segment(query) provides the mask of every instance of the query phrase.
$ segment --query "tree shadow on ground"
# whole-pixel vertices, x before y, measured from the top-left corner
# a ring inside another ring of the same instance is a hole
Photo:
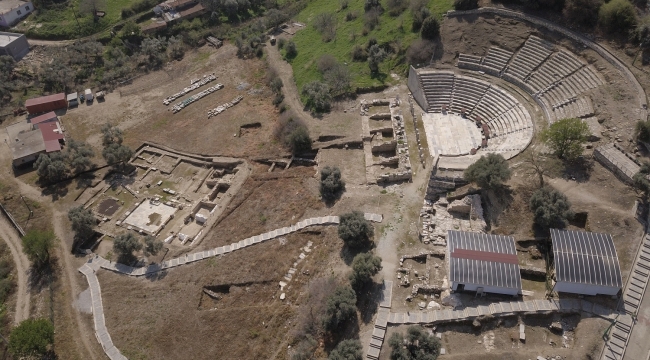
[[[581,157],[573,161],[564,163],[564,168],[562,173],[562,177],[566,180],[570,180],[575,181],[579,183],[584,183],[589,181],[592,172],[594,167],[594,162],[593,158]]]
[[[357,305],[363,324],[367,324],[371,322],[379,307],[379,303],[382,301],[384,284],[372,282],[357,292]]]
[[[58,200],[64,197],[68,194],[68,186],[71,182],[70,180],[66,180],[46,187],[42,189],[42,195],[51,197],[53,202]]]
[[[145,278],[150,281],[153,282],[157,281],[162,280],[168,275],[168,270],[159,270],[145,275]],[[150,267],[153,266],[160,268],[160,264],[151,264]]]
[[[491,229],[492,225],[498,223],[498,220],[501,216],[511,205],[514,199],[514,191],[509,187],[503,186],[495,189],[485,190],[481,190],[480,195],[483,208],[484,209],[483,213],[487,224],[488,230]]]
[[[50,258],[48,263],[39,267],[32,264],[28,271],[28,286],[31,291],[39,292],[47,288],[50,284],[55,282],[57,279],[57,273],[56,269],[58,266],[58,262],[56,258]]]
[[[350,266],[355,256],[362,253],[370,252],[375,246],[374,241],[370,241],[367,245],[362,247],[354,248],[344,245],[340,252],[341,259],[343,260],[346,265]]]

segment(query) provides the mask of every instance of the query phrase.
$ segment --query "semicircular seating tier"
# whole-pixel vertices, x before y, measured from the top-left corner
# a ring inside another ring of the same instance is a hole
[[[470,154],[477,158],[484,153],[499,153],[507,159],[511,158],[525,149],[532,139],[534,132],[534,126],[529,112],[516,98],[503,88],[482,80],[468,76],[458,75],[449,71],[432,70],[411,68],[411,73],[409,77],[409,87],[416,100],[428,113],[447,113],[456,114],[473,122],[479,128],[482,139],[479,146],[473,148]],[[433,150],[432,155],[437,155]]]
[[[594,111],[591,99],[587,93],[592,89],[604,84],[604,81],[595,70],[575,55],[563,49],[558,48],[553,44],[535,36],[530,36],[514,53],[492,45],[485,56],[479,56],[460,53],[457,64],[459,68],[481,71],[503,79],[514,84],[530,94],[543,109],[551,123],[557,120],[565,118],[584,118],[594,116]]]

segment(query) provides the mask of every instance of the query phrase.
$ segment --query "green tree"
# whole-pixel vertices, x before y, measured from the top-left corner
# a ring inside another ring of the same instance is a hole
[[[556,121],[541,133],[542,140],[548,145],[550,149],[554,151],[555,155],[561,159],[568,160],[573,160],[580,156],[583,150],[582,146],[586,142],[589,135],[589,129],[586,123],[580,119],[576,118],[569,118]]]
[[[428,8],[428,0],[412,0],[409,7],[412,15],[413,20],[412,25],[412,30],[415,32],[420,30],[425,19],[431,16],[431,12]]]
[[[374,234],[374,229],[371,223],[367,220],[365,218],[363,213],[358,211],[354,211],[352,212],[341,215],[338,227],[338,234],[345,244],[352,248],[360,248],[369,245]]]
[[[75,174],[78,174],[91,168],[93,164],[91,160],[94,155],[94,152],[90,146],[90,145],[84,142],[73,140],[75,139],[70,139],[67,144],[66,148],[63,155],[69,165],[72,169]]]
[[[133,259],[133,252],[141,250],[143,247],[136,236],[132,232],[128,232],[116,236],[113,242],[113,250],[123,262],[129,261]]]
[[[305,105],[311,110],[318,113],[322,112],[326,112],[330,110],[332,98],[330,92],[329,86],[326,84],[319,81],[313,81],[304,85],[302,89],[302,94],[305,99]]]
[[[50,259],[50,252],[54,244],[56,237],[52,231],[47,231],[31,230],[22,238],[23,250],[27,256],[36,268],[41,268],[48,264]]]
[[[563,14],[564,18],[568,21],[589,27],[596,25],[598,18],[599,10],[603,3],[603,0],[566,0],[564,5]]]
[[[648,142],[650,142],[650,121],[644,120],[640,120],[636,123],[635,128],[635,132],[634,136],[637,141]]]
[[[566,226],[569,219],[573,217],[573,212],[571,209],[571,205],[565,195],[550,187],[546,186],[535,191],[532,195],[529,203],[531,211],[533,212],[535,224],[544,230],[547,230],[552,227],[561,228]]]
[[[370,253],[360,253],[354,257],[351,265],[352,267],[352,273],[348,276],[352,287],[357,290],[361,289],[372,282],[372,277],[378,273],[382,269],[381,258]]]
[[[427,333],[422,327],[413,325],[408,328],[406,336],[399,332],[394,333],[389,340],[389,344],[391,347],[391,360],[433,360],[437,359],[440,353],[440,343],[436,337]]]
[[[511,178],[511,172],[505,159],[499,154],[490,153],[485,156],[481,156],[477,161],[466,169],[464,173],[464,178],[470,182],[474,182],[484,189],[494,189],[502,186],[504,182]]]
[[[328,360],[363,360],[363,352],[361,342],[357,339],[348,339],[342,341],[337,344],[336,348],[331,351],[328,357]]]
[[[55,182],[64,179],[69,175],[69,171],[65,161],[65,159],[61,153],[51,153],[50,155],[46,154],[40,154],[38,159],[35,162],[33,166],[37,170],[37,174],[42,182]]]
[[[339,167],[333,167],[325,166],[321,171],[320,193],[322,198],[326,201],[332,201],[336,199],[345,189],[345,182],[341,177],[341,173]]]
[[[423,21],[421,28],[421,33],[420,31],[421,38],[428,40],[435,40],[439,36],[440,32],[440,24],[435,16],[429,16]]]
[[[123,133],[121,129],[109,123],[105,123],[101,128],[102,138],[102,145],[105,147],[112,144],[122,144],[123,140]]]
[[[312,147],[312,141],[310,137],[308,129],[304,126],[299,126],[289,134],[289,143],[293,154],[296,155],[302,154],[311,151]]]
[[[11,80],[12,73],[16,63],[12,57],[3,54],[0,58],[0,105],[10,100],[11,100],[11,93],[15,88],[15,84]]]
[[[163,247],[163,242],[150,235],[147,235],[144,240],[145,244],[143,250],[146,256],[157,255]]]
[[[387,54],[379,45],[375,44],[370,46],[368,52],[368,64],[370,69],[372,73],[377,73],[379,70],[379,64],[387,58]]]
[[[633,185],[636,190],[642,193],[642,196],[645,202],[650,195],[650,180],[647,179],[650,175],[650,162],[644,162],[640,167],[639,171],[633,176]]]
[[[52,323],[46,319],[42,318],[38,319],[28,319],[23,321],[15,328],[12,331],[9,338],[9,351],[17,358],[41,358],[49,352],[54,340],[54,328]]]
[[[128,147],[122,144],[123,140],[123,134],[122,130],[106,122],[101,128],[102,136],[102,144],[104,148],[101,154],[109,165],[117,165],[128,161],[132,157],[133,151]]]
[[[295,42],[293,40],[289,40],[291,41],[288,41],[284,47],[285,47],[285,54],[287,59],[292,59],[296,57],[297,55],[297,50]]]
[[[337,287],[333,294],[328,297],[325,315],[323,319],[323,325],[326,330],[330,332],[334,332],[342,325],[356,316],[356,303],[357,299],[354,290],[349,285]]]
[[[622,33],[626,33],[636,25],[636,11],[633,4],[632,4],[627,0],[612,0],[600,6],[599,15],[599,24],[609,32],[612,33],[618,32]]]
[[[72,228],[75,233],[75,239],[82,242],[88,240],[95,234],[94,227],[97,223],[97,220],[93,214],[82,206],[78,206],[69,210],[68,217],[71,222]]]

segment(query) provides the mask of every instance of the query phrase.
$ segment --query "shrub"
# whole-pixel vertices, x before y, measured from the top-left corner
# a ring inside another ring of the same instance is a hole
[[[368,64],[370,69],[372,73],[377,73],[379,70],[379,64],[387,57],[387,53],[381,48],[376,43],[369,48],[368,55]]]
[[[374,30],[379,24],[380,23],[380,19],[381,11],[375,8],[371,10],[366,12],[365,16],[364,17],[364,29],[366,29],[370,31]]]
[[[635,129],[635,135],[634,135],[638,142],[639,141],[646,142],[650,142],[650,121],[639,120],[636,124]]]
[[[430,17],[426,18],[422,24],[421,30],[420,32],[421,38],[429,40],[435,40],[439,36],[440,32],[440,25],[437,19],[433,16],[428,16]]]
[[[566,21],[589,27],[594,26],[598,21],[598,16],[599,10],[602,4],[602,0],[566,0],[563,11],[563,15]]]
[[[332,332],[337,330],[348,321],[353,319],[356,315],[356,295],[352,288],[349,285],[337,287],[333,294],[327,299],[326,312],[323,321],[323,326],[327,331]]]
[[[349,340],[344,340],[337,344],[336,348],[329,353],[328,360],[363,360],[363,353],[362,346],[360,341],[356,339],[347,339]]]
[[[326,201],[332,201],[340,196],[341,192],[345,190],[345,182],[341,177],[341,173],[339,167],[333,167],[325,166],[321,171],[320,193],[322,198]]]
[[[357,11],[349,11],[346,13],[345,20],[348,21],[352,21],[359,17]]]
[[[625,33],[636,25],[636,12],[634,6],[627,0],[611,0],[610,2],[603,4],[600,8],[598,16],[599,24],[609,32],[612,33],[616,32]]]
[[[54,241],[56,238],[52,231],[47,231],[31,230],[22,238],[23,250],[29,259],[36,268],[40,268],[48,264],[50,259],[50,251],[54,245]]]
[[[411,0],[410,8],[413,20],[412,25],[412,29],[414,32],[420,30],[423,23],[425,19],[431,16],[431,13],[427,6],[428,0]]]
[[[440,354],[440,343],[436,337],[427,333],[422,327],[414,325],[408,328],[406,336],[399,332],[394,333],[389,340],[389,344],[391,347],[391,360],[436,360]]]
[[[382,268],[381,262],[382,260],[380,257],[372,255],[371,253],[360,253],[353,258],[352,265],[352,272],[349,276],[350,283],[353,288],[357,290],[360,290],[372,281],[372,277],[378,273]]]
[[[289,143],[293,154],[296,155],[305,153],[311,151],[312,145],[312,141],[310,137],[309,132],[306,126],[303,125],[298,127],[290,133],[289,138]]]
[[[290,40],[286,43],[285,48],[285,55],[287,59],[292,59],[296,57],[297,55],[297,50],[295,42],[294,42],[291,40]]]
[[[360,248],[369,245],[374,234],[374,229],[371,223],[367,220],[365,218],[363,213],[358,211],[352,211],[354,212],[344,214],[340,216],[340,220],[338,228],[338,235],[344,242],[348,246],[352,248]]]
[[[301,303],[296,321],[296,325],[292,331],[291,335],[295,338],[318,337],[322,335],[324,328],[322,320],[325,316],[327,309],[327,298],[334,292],[337,287],[336,279],[330,276],[326,278],[318,278],[314,279],[309,282],[307,295]]]
[[[425,64],[429,63],[435,51],[435,43],[431,41],[422,39],[417,39],[411,43],[406,53],[406,58],[409,65]]]
[[[455,0],[454,3],[454,9],[457,10],[472,10],[478,8],[478,0]]]
[[[333,40],[336,34],[336,19],[333,13],[321,13],[316,15],[314,19],[314,28],[321,33],[323,42],[327,42]]]
[[[329,86],[327,84],[317,81],[313,81],[309,83],[304,85],[302,90],[302,94],[305,98],[307,108],[317,113],[322,112],[326,112],[330,110],[332,98],[330,92]]]
[[[488,155],[483,156],[465,170],[464,177],[467,181],[474,182],[484,189],[492,189],[500,187],[511,177],[511,172],[505,159],[499,154],[489,153]]]
[[[406,0],[388,0],[387,3],[388,13],[392,16],[397,16],[401,14],[407,7],[408,5],[408,1]]]
[[[11,332],[9,339],[9,351],[17,358],[40,358],[49,352],[49,348],[54,340],[54,328],[52,323],[46,319],[41,318],[39,319],[28,319],[23,321],[15,328]]]
[[[349,4],[349,0],[340,0],[340,9],[342,10],[347,9]]]
[[[551,227],[556,227],[561,228],[565,227],[569,219],[573,217],[573,213],[570,208],[571,206],[565,195],[550,187],[546,186],[535,191],[530,198],[530,208],[534,215],[534,223],[546,231]]]
[[[368,54],[366,50],[362,47],[358,45],[356,45],[352,48],[351,54],[353,61],[361,62],[365,62],[368,58]]]
[[[384,10],[382,9],[380,0],[365,0],[364,6],[364,10],[367,12],[374,10],[378,10],[380,11]]]
[[[582,154],[583,149],[582,146],[587,140],[589,133],[589,129],[586,123],[580,119],[576,118],[569,118],[556,121],[541,133],[542,140],[554,151],[555,155],[562,159],[569,160],[573,160]]]
[[[643,199],[647,201],[648,197],[650,194],[650,180],[647,179],[650,174],[650,163],[644,162],[640,167],[639,171],[633,176],[633,185],[636,190],[641,192],[643,196]]]
[[[286,39],[284,38],[279,38],[277,41],[278,47],[279,49],[283,49],[286,43]]]
[[[331,95],[342,95],[348,93],[351,87],[352,76],[347,66],[337,63],[331,67],[324,72],[323,75],[325,81],[329,87]]]
[[[323,74],[334,67],[334,66],[338,65],[338,62],[334,56],[327,54],[323,54],[317,61],[317,67],[319,71]]]

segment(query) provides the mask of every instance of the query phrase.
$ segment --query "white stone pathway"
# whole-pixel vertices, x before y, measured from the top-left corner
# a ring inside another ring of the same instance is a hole
[[[127,360],[114,345],[106,327],[105,322],[99,282],[96,276],[96,271],[102,268],[126,275],[135,276],[142,276],[186,264],[216,256],[226,254],[258,243],[263,242],[298,231],[310,226],[323,225],[335,225],[339,223],[339,216],[327,216],[323,217],[309,218],[291,226],[278,229],[242,240],[232,244],[186,255],[166,261],[161,264],[153,264],[146,267],[136,268],[115,262],[109,261],[97,255],[77,270],[86,276],[91,292],[93,317],[96,336],[107,356],[112,360]],[[379,222],[383,221],[383,215],[365,212],[364,216],[368,221]],[[388,303],[390,308],[390,295],[388,295]],[[389,288],[392,289],[392,282]]]

